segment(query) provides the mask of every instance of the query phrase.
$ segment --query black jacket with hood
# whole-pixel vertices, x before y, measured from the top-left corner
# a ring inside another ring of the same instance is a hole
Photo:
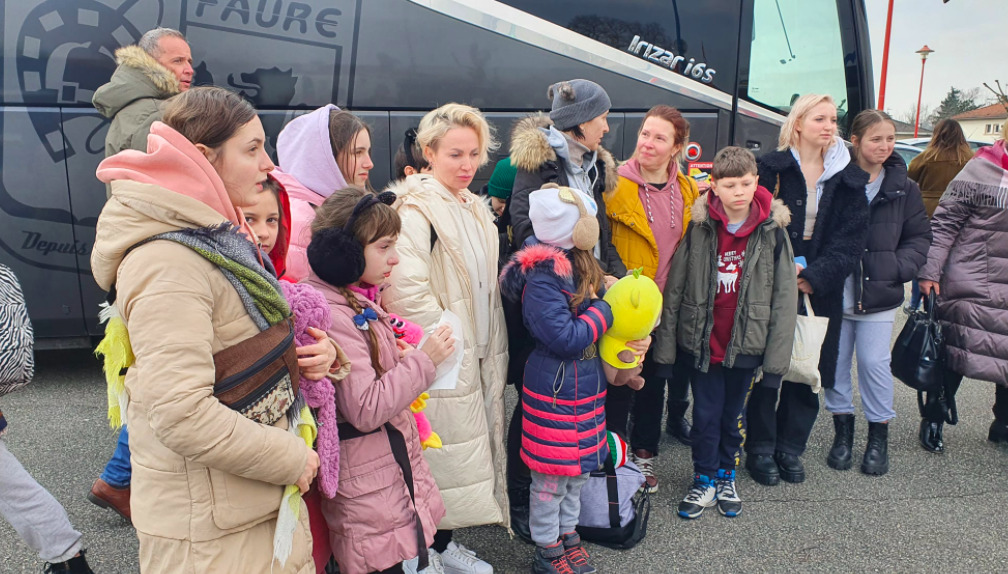
[[[852,161],[825,182],[819,202],[813,233],[809,240],[803,240],[808,192],[804,176],[790,149],[765,154],[757,159],[759,184],[769,190],[777,190],[775,194],[790,210],[792,220],[786,228],[795,257],[805,256],[807,265],[798,276],[807,280],[814,289],[810,299],[816,315],[829,317],[829,325],[820,357],[819,369],[823,387],[830,388],[834,386],[843,310],[843,288],[845,280],[857,266],[865,246],[868,228],[869,212],[865,192],[868,175]]]

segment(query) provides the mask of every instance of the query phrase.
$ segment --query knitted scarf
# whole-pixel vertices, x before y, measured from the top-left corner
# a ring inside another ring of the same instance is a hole
[[[975,207],[988,207],[998,209],[1008,209],[1008,155],[1005,148],[1005,144],[1003,140],[990,147],[981,148],[952,181],[943,195],[941,201],[951,200]]]
[[[308,406],[316,409],[319,423],[317,443],[316,447],[320,458],[320,467],[318,475],[318,485],[323,495],[330,499],[334,498],[338,489],[340,445],[338,435],[334,385],[328,377],[314,382],[302,376],[300,380],[300,389]],[[295,338],[299,346],[314,343],[315,339],[306,331],[309,326],[328,332],[332,324],[330,308],[324,296],[319,291],[307,284],[295,284],[283,280],[280,284],[286,298],[294,312],[295,322]]]
[[[218,267],[237,292],[247,312],[261,332],[291,316],[291,309],[281,293],[279,282],[260,262],[258,250],[232,223],[226,221],[216,226],[182,229],[153,236],[142,243],[158,240],[170,240],[190,248]],[[105,337],[95,351],[105,355],[104,366],[109,389],[109,418],[114,427],[121,426],[126,404],[125,372],[135,359],[129,344],[128,331],[122,319],[116,315],[114,305],[108,305],[100,316],[108,321]],[[300,509],[300,491],[296,485],[288,485],[285,489],[278,516],[274,540],[274,558],[284,565],[289,556]],[[290,432],[302,438],[309,447],[313,446],[317,433],[317,426],[300,393],[287,412]]]

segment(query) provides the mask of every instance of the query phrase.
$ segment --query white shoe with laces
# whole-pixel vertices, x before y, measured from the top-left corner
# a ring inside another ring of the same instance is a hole
[[[462,545],[452,541],[448,545],[445,551],[440,554],[440,558],[445,574],[493,574],[493,567],[488,563],[478,558],[475,553]]]
[[[658,480],[654,470],[654,455],[648,451],[644,450],[638,450],[631,453],[631,460],[637,467],[645,478],[645,482],[641,487],[642,490],[646,490],[649,494],[658,492]]]
[[[428,549],[429,561],[428,567],[418,572],[416,568],[418,563],[418,557],[412,558],[403,562],[403,569],[406,574],[444,574],[445,572],[440,555],[434,549]]]

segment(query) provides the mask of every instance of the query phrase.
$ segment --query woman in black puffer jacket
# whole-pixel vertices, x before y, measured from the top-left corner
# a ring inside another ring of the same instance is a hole
[[[796,100],[781,130],[778,150],[758,158],[759,184],[770,190],[791,210],[792,218],[787,231],[796,258],[798,289],[809,296],[816,315],[829,317],[829,324],[819,363],[823,387],[833,387],[839,346],[842,315],[842,292],[845,278],[852,273],[865,246],[869,215],[865,192],[868,175],[853,162],[844,143],[837,135],[837,111],[831,96],[810,94]],[[779,390],[762,382],[753,388],[747,409],[746,468],[756,481],[765,485],[776,485],[780,478],[795,483],[804,481],[805,473],[800,457],[804,452],[819,409],[819,398],[808,385],[784,380]]]
[[[851,129],[851,140],[856,163],[870,175],[865,194],[869,203],[870,217],[866,246],[859,264],[845,282],[839,355],[834,386],[825,390],[825,406],[832,413],[836,435],[826,463],[836,470],[846,470],[852,466],[852,446],[855,422],[852,383],[852,360],[856,349],[858,368],[858,384],[865,416],[869,425],[868,441],[860,471],[872,475],[885,475],[889,467],[887,452],[888,423],[894,416],[890,344],[896,312],[904,299],[904,283],[913,280],[926,261],[931,241],[931,230],[918,184],[907,178],[907,168],[900,156],[894,152],[895,125],[889,116],[879,110],[865,110],[856,116]]]

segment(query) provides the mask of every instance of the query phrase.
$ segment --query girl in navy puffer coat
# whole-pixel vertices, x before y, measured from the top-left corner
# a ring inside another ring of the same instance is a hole
[[[605,420],[606,377],[597,350],[598,339],[613,323],[610,306],[598,297],[604,274],[591,252],[598,239],[595,201],[577,190],[552,186],[531,193],[529,213],[535,235],[501,272],[502,295],[522,301],[523,321],[536,343],[526,364],[524,375],[521,457],[531,470],[530,531],[537,546],[533,572],[592,571],[575,529],[580,512],[580,491],[591,471],[601,468],[609,453]]]

